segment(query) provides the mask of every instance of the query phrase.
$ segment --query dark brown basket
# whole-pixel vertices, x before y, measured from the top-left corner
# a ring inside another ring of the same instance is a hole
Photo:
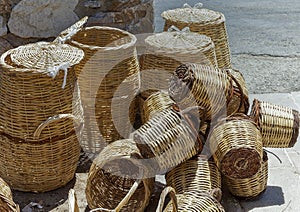
[[[297,141],[298,136],[299,132],[299,112],[290,108],[266,102],[264,102],[254,99],[251,112],[251,115],[257,124],[259,125],[262,136],[263,147],[280,148],[284,148],[293,147]]]

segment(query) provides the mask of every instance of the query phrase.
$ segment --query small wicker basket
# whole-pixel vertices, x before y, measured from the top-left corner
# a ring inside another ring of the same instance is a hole
[[[162,16],[165,20],[164,30],[166,31],[173,25],[180,29],[187,27],[189,27],[192,32],[196,32],[203,35],[210,37],[215,45],[216,56],[219,69],[220,68],[230,68],[231,66],[230,51],[228,41],[224,15],[222,13],[202,8],[200,8],[200,4],[195,5],[193,8],[185,3],[184,8],[179,8],[171,10],[165,11],[162,14]]]
[[[257,124],[259,125],[262,136],[263,147],[280,148],[286,148],[293,147],[297,141],[299,133],[299,112],[290,108],[270,103],[264,102],[258,101],[260,100],[255,99],[252,106],[251,115]]]
[[[18,205],[14,203],[11,190],[10,188],[5,181],[1,178],[0,179],[0,211],[11,212],[19,212],[20,210]]]
[[[222,180],[221,173],[215,163],[212,157],[208,160],[210,172],[211,184],[211,188],[214,189],[220,189],[221,191],[222,187]]]
[[[140,57],[141,71],[141,80],[142,96],[146,98],[154,92],[161,90],[165,90],[168,88],[169,80],[174,70],[183,63],[194,63],[217,67],[214,45],[209,37],[190,32],[188,31],[174,31],[164,32],[149,36],[145,39],[146,47],[146,53]]]
[[[206,192],[186,192],[182,194],[176,194],[175,190],[171,187],[167,187],[162,191],[156,212],[174,212],[178,211],[182,212],[187,211],[199,211],[204,212],[208,211],[219,212],[225,212],[225,211],[222,205],[210,194]],[[165,199],[167,195],[170,195],[171,199],[171,200],[163,210]]]
[[[262,138],[259,130],[256,124],[245,115],[237,114],[237,115],[223,119],[214,127],[211,133],[209,140],[210,148],[212,153],[215,161],[222,174],[228,177],[235,178],[248,178],[252,176],[257,173],[260,169],[261,165],[261,160],[263,155],[262,142]]]
[[[130,136],[137,144],[137,145],[140,150],[143,157],[148,160],[152,167],[154,168],[155,174],[164,174],[170,169],[176,166],[195,155],[202,150],[203,139],[198,136],[198,131],[196,130],[200,124],[196,121],[194,123],[189,116],[191,113],[184,114],[183,112],[179,112],[175,105],[172,108],[164,110],[155,114],[152,118],[137,130],[133,132]]]
[[[268,157],[266,152],[264,152],[262,162],[261,168],[259,170],[256,174],[248,178],[241,179],[237,178],[224,177],[224,180],[230,192],[234,195],[239,197],[248,198],[252,198],[257,196],[262,193],[266,189],[267,185],[268,175]]]
[[[103,149],[103,150],[94,161],[90,169],[87,182],[86,193],[87,201],[90,209],[95,209],[100,208],[105,211],[109,210],[120,211],[144,211],[149,202],[154,185],[154,178],[146,178],[150,176],[149,167],[144,164],[139,151],[134,141],[127,139],[113,142]]]

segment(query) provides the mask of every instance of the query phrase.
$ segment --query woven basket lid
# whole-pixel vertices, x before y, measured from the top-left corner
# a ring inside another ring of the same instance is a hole
[[[42,72],[44,71],[48,72],[51,68],[55,67],[59,67],[67,63],[69,67],[73,65],[77,64],[82,60],[84,56],[84,52],[80,49],[66,44],[61,44],[45,42],[39,42],[35,43],[21,46],[10,51],[10,55],[12,62],[19,66],[23,68],[38,69]]]
[[[164,11],[161,15],[164,19],[169,20],[175,22],[192,23],[196,23],[203,24],[203,25],[212,23],[217,22],[223,22],[225,21],[225,17],[222,13],[211,10],[204,8],[192,7],[188,6],[190,7],[178,8],[171,10]]]
[[[145,39],[145,43],[152,48],[155,48],[155,51],[168,52],[179,52],[183,53],[186,52],[190,53],[204,51],[208,48],[214,48],[214,45],[210,37],[203,35],[197,34],[199,33],[190,32],[187,27],[187,31],[172,31],[164,32],[153,35],[150,36]]]

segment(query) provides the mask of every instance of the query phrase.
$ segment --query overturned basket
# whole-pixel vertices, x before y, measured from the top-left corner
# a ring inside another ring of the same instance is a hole
[[[11,190],[10,188],[5,181],[1,178],[0,179],[0,211],[13,212],[18,212],[20,211],[19,206],[14,203]]]
[[[209,37],[190,32],[188,28],[182,31],[171,27],[168,32],[164,32],[149,36],[145,39],[146,47],[146,53],[142,55],[140,60],[141,68],[141,83],[142,95],[145,99],[154,92],[159,90],[168,88],[169,80],[174,70],[183,63],[194,63],[217,67],[217,63],[215,53],[215,49],[214,45]]]
[[[227,187],[232,194],[239,197],[248,198],[252,198],[257,196],[262,193],[266,189],[267,185],[268,175],[268,157],[266,152],[264,150],[263,157],[261,167],[258,172],[254,175],[248,178],[242,178],[244,179],[236,178],[224,177],[224,180],[227,186]]]
[[[222,174],[228,177],[235,178],[247,178],[252,176],[257,173],[260,169],[261,165],[261,160],[263,155],[262,142],[262,138],[259,130],[254,122],[244,115],[238,115],[226,118],[220,121],[214,128],[211,133],[209,140],[210,148],[217,166],[220,170]]]
[[[252,106],[251,115],[255,121],[259,125],[262,136],[263,147],[284,148],[293,147],[297,141],[297,139],[299,132],[299,112],[290,108],[270,103],[264,102],[258,101],[260,100],[255,99]]]
[[[160,174],[165,173],[170,169],[176,166],[195,155],[202,150],[202,145],[203,139],[198,136],[198,131],[196,130],[199,126],[201,120],[195,118],[196,122],[193,122],[188,113],[179,112],[175,105],[172,108],[166,109],[161,112],[156,113],[152,118],[138,129],[132,133],[130,137],[136,142],[138,147],[140,150],[143,157],[148,160],[149,164],[154,168],[155,174]]]
[[[94,161],[90,169],[87,182],[86,193],[87,201],[90,209],[94,209],[98,208],[103,210],[128,211],[144,211],[149,202],[154,184],[154,180],[153,176],[150,176],[149,167],[144,164],[142,158],[138,149],[133,141],[129,139],[124,140],[120,140],[110,144],[106,147],[103,150]]]
[[[179,8],[171,10],[165,11],[162,14],[162,16],[165,20],[164,30],[167,30],[173,25],[180,29],[187,27],[189,27],[192,32],[196,32],[210,37],[215,45],[216,56],[219,69],[220,68],[230,68],[231,66],[230,51],[228,41],[224,15],[222,13],[202,8],[202,4],[197,4],[193,7],[192,7],[185,3],[184,8]]]

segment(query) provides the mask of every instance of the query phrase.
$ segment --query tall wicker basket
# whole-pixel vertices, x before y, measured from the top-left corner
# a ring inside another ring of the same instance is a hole
[[[210,37],[215,45],[215,48],[218,66],[220,68],[230,68],[231,66],[230,51],[228,41],[224,15],[222,13],[214,11],[207,9],[201,8],[202,5],[198,4],[193,8],[185,3],[184,8],[179,8],[171,10],[165,11],[162,14],[162,16],[165,20],[164,30],[167,30],[173,25],[180,29],[187,27],[189,27],[192,32],[196,32]]]
[[[290,108],[266,102],[262,102],[256,99],[255,99],[252,106],[251,115],[260,127],[260,130],[262,135],[263,147],[280,148],[284,148],[293,147],[297,141],[298,136],[299,132],[299,112]]]
[[[5,181],[1,178],[0,179],[0,211],[11,212],[19,212],[20,210],[18,205],[14,203],[11,190],[10,188]]]
[[[1,56],[0,89],[0,105],[1,109],[0,114],[0,168],[0,174],[9,185],[14,189],[25,191],[43,192],[58,188],[69,182],[74,176],[80,151],[77,135],[80,136],[83,121],[82,116],[82,110],[74,68],[72,66],[80,61],[83,57],[83,51],[74,47],[64,44],[58,44],[42,42],[19,47],[8,51]]]
[[[85,56],[81,63],[76,66],[76,72],[81,93],[82,102],[84,110],[85,126],[83,132],[83,138],[81,141],[82,148],[88,152],[99,153],[107,144],[122,138],[127,138],[130,133],[133,129],[132,122],[134,121],[136,113],[136,106],[133,101],[140,88],[140,82],[139,67],[136,50],[136,37],[132,34],[116,28],[96,26],[91,27],[78,28],[76,33],[66,42],[84,50]]]
[[[141,83],[142,97],[146,98],[154,92],[161,90],[165,90],[168,88],[169,80],[174,70],[183,63],[195,63],[217,67],[217,64],[215,52],[215,47],[210,38],[204,35],[200,35],[196,33],[189,32],[189,30],[183,31],[172,31],[164,32],[149,36],[145,39],[146,47],[146,53],[140,57],[141,71]]]
[[[149,202],[154,184],[154,178],[150,176],[149,167],[145,164],[144,164],[140,153],[134,141],[127,139],[113,142],[103,149],[103,150],[94,161],[90,169],[87,182],[86,193],[87,201],[90,209],[103,208],[101,209],[120,211],[144,211]]]

